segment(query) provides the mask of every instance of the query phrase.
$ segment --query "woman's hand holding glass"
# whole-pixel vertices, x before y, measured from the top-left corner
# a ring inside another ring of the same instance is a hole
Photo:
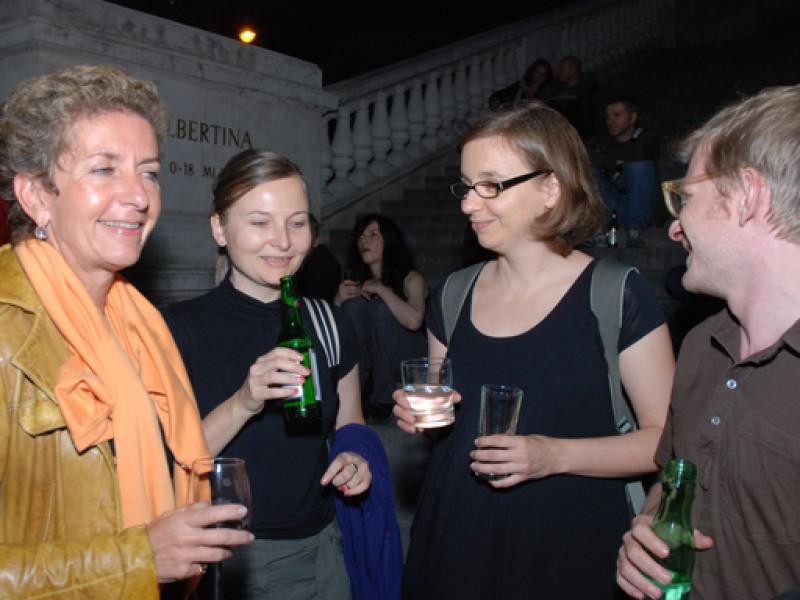
[[[360,282],[350,279],[345,279],[340,284],[334,299],[334,302],[337,306],[348,300],[360,297],[362,293],[362,287]]]
[[[246,507],[238,504],[211,506],[206,503],[196,503],[163,514],[146,526],[155,561],[158,583],[167,583],[199,575],[204,572],[207,564],[223,561],[231,556],[230,547],[250,544],[254,538],[249,531],[224,528],[211,528],[218,523],[245,519],[248,512]]]
[[[397,424],[398,428],[407,433],[412,434],[417,433],[424,430],[417,426],[415,418],[411,411],[409,402],[403,389],[396,389],[392,397],[395,402],[393,409],[394,416],[398,419]],[[460,403],[462,398],[459,392],[452,390],[452,402],[455,404]]]
[[[469,454],[472,460],[470,467],[476,473],[508,474],[505,478],[490,482],[493,487],[500,488],[511,487],[529,479],[539,479],[561,472],[558,463],[558,439],[537,435],[491,435],[476,438],[475,443],[476,449]]]
[[[249,481],[243,459],[233,458],[203,458],[193,462],[186,499],[190,501],[201,498],[209,498],[211,506],[206,502],[195,503],[164,514],[147,527],[155,557],[158,580],[163,583],[194,576],[204,573],[209,563],[218,563],[232,556],[230,546],[249,544],[255,537],[246,530],[250,523],[251,501]]]

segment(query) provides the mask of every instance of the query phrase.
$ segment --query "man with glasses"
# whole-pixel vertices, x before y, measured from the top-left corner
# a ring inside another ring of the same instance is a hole
[[[696,327],[685,339],[678,360],[669,415],[655,459],[662,468],[670,458],[686,458],[699,466],[693,513],[696,554],[692,586],[692,599],[770,599],[800,583],[800,276],[800,92],[800,86],[772,88],[723,110],[681,144],[682,157],[691,159],[686,179],[662,184],[668,209],[678,219],[670,225],[670,238],[683,244],[689,254],[683,284],[688,290],[713,295],[725,300],[730,307]],[[648,527],[660,499],[660,485],[651,491],[642,516],[635,518],[619,552],[617,582],[632,597],[662,598],[662,593],[645,575],[667,584],[671,576],[652,556],[666,557],[669,550]]]
[[[645,228],[652,227],[654,223],[654,208],[659,196],[656,164],[660,150],[660,139],[657,132],[638,126],[638,105],[629,97],[617,97],[606,105],[606,121],[607,133],[599,135],[588,142],[587,146],[599,192],[609,211],[617,210],[619,226],[628,230],[627,247],[645,247],[641,231]]]

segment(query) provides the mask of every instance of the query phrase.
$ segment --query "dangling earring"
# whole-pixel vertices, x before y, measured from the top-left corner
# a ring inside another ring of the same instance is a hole
[[[48,238],[48,234],[45,228],[41,226],[37,226],[35,229],[34,236],[35,234],[36,239],[43,241],[47,239]]]

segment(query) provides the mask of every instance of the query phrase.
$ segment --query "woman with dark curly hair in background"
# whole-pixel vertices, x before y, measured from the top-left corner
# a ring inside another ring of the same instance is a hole
[[[335,303],[343,308],[351,318],[359,339],[359,363],[361,367],[362,397],[369,415],[378,418],[389,417],[393,403],[392,394],[399,385],[399,364],[401,360],[425,355],[427,347],[423,326],[427,293],[427,286],[421,273],[415,269],[413,258],[400,228],[390,219],[382,215],[371,213],[359,218],[353,227],[344,278],[335,297]]]

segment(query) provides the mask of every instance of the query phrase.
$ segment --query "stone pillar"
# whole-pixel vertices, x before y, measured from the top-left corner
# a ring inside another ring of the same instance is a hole
[[[395,167],[399,167],[407,163],[409,158],[405,151],[405,147],[410,138],[409,131],[409,122],[406,107],[405,90],[404,86],[398,84],[394,86],[390,116],[391,135],[392,147],[391,152],[388,157],[388,161]]]
[[[380,91],[377,95],[373,110],[372,127],[374,158],[370,166],[372,173],[379,177],[386,175],[393,169],[387,158],[387,154],[392,147],[391,136],[391,130],[387,108],[387,97],[385,91]]]
[[[362,98],[357,109],[353,129],[353,155],[355,167],[349,175],[349,180],[357,187],[362,187],[375,177],[370,170],[368,166],[370,160],[373,156],[373,139],[369,119],[369,106],[366,100]]]
[[[465,61],[461,61],[458,66],[455,72],[453,86],[456,105],[455,114],[456,122],[461,123],[465,122],[470,112],[471,107],[470,104],[471,100],[467,77],[467,65]]]
[[[353,155],[354,151],[350,121],[350,109],[346,107],[339,107],[336,128],[331,147],[333,158],[332,163],[335,176],[327,188],[334,196],[339,197],[353,190],[355,186],[348,176],[355,163]]]
[[[480,56],[473,56],[468,75],[468,85],[470,100],[470,110],[468,120],[473,121],[480,115],[485,105],[485,100],[483,96],[483,87],[481,77],[481,69]]]
[[[424,105],[426,117],[425,123],[426,127],[423,143],[428,150],[435,150],[439,143],[437,132],[442,123],[441,114],[441,109],[438,86],[437,73],[434,71],[428,74],[428,80],[425,86],[424,95]]]
[[[423,99],[421,82],[416,78],[412,84],[408,105],[409,132],[410,138],[409,144],[406,148],[406,153],[414,159],[419,158],[425,151],[425,147],[422,143],[422,138],[426,129],[425,125],[426,117]]]

